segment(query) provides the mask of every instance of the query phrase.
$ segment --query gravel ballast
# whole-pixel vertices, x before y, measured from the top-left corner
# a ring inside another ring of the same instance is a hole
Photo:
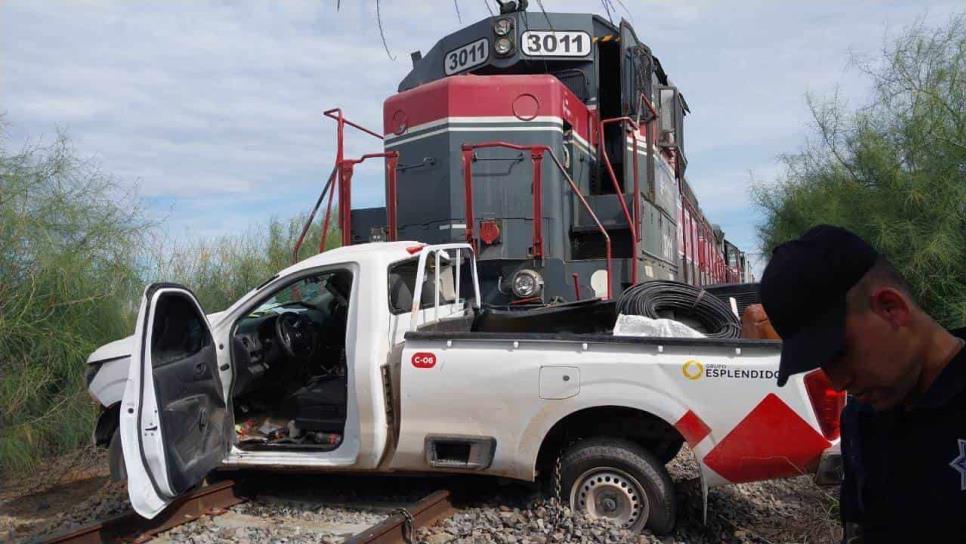
[[[242,544],[261,542],[312,543],[335,544],[385,519],[388,513],[358,508],[316,506],[311,504],[269,500],[246,503],[233,507],[220,516],[205,517],[195,522],[176,527],[164,533],[153,541],[157,543],[188,542],[199,544],[225,542],[236,542]]]
[[[708,523],[703,523],[699,472],[687,447],[667,466],[674,480],[678,502],[677,525],[670,535],[631,534],[602,520],[589,520],[555,501],[542,498],[534,485],[506,483],[493,478],[429,478],[245,474],[245,482],[260,494],[251,501],[230,508],[224,515],[206,517],[162,533],[155,542],[222,543],[305,542],[336,543],[384,519],[397,507],[412,503],[436,489],[453,489],[458,512],[431,528],[417,532],[418,540],[432,544],[459,542],[510,544],[572,542],[601,543],[761,543],[794,542],[825,543],[840,542],[841,531],[835,510],[835,489],[824,490],[815,486],[809,477],[722,487],[709,490]],[[30,532],[35,538],[43,534],[59,533],[121,513],[128,508],[124,484],[107,483],[97,492],[56,516],[49,524]],[[31,541],[29,535],[0,532],[0,540]]]
[[[419,537],[430,544],[448,542],[468,542],[512,544],[563,542],[610,543],[718,543],[722,542],[759,543],[787,542],[836,543],[841,541],[841,529],[834,510],[836,491],[819,489],[808,475],[792,479],[727,486],[709,490],[708,523],[703,523],[702,496],[698,467],[687,447],[667,466],[675,483],[678,504],[677,525],[669,535],[656,536],[645,530],[644,534],[632,534],[599,520],[590,520],[553,501],[542,500],[532,493],[501,493],[482,499],[478,505],[471,505],[434,527],[420,532]]]

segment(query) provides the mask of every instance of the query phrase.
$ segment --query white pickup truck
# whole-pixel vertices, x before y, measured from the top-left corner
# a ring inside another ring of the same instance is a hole
[[[613,303],[596,300],[523,311],[480,308],[476,264],[469,244],[428,246],[413,242],[364,244],[327,251],[281,271],[222,312],[206,316],[190,290],[174,284],[153,284],[145,290],[133,336],[100,347],[89,358],[88,387],[104,409],[94,432],[95,442],[111,449],[111,469],[127,479],[131,504],[142,516],[151,517],[218,467],[398,473],[476,473],[529,481],[548,476],[574,508],[639,530],[647,526],[657,533],[671,530],[676,516],[672,483],[664,466],[687,442],[701,468],[703,487],[821,472],[837,460],[838,415],[843,399],[818,372],[794,378],[782,389],[774,385],[781,343],[767,340],[624,337],[611,334],[616,317]]]

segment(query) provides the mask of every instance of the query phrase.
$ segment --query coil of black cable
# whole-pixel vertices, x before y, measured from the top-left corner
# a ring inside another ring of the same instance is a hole
[[[617,298],[617,312],[627,315],[637,315],[653,318],[670,318],[684,322],[711,338],[738,338],[740,334],[740,322],[726,302],[706,291],[688,284],[672,281],[656,280],[641,283],[628,288]]]

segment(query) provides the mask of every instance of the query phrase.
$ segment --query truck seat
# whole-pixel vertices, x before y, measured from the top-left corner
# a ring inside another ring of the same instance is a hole
[[[334,433],[343,433],[346,414],[347,393],[346,380],[345,376],[320,376],[313,378],[308,384],[289,395],[283,402],[282,410],[288,417],[292,418],[299,429],[306,431]]]

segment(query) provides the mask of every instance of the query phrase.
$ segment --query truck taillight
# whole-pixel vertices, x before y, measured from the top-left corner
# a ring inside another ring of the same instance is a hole
[[[846,395],[844,391],[838,392],[833,389],[830,381],[824,371],[818,369],[805,375],[804,383],[817,418],[822,433],[826,439],[831,441],[840,437],[840,415],[845,403]]]

